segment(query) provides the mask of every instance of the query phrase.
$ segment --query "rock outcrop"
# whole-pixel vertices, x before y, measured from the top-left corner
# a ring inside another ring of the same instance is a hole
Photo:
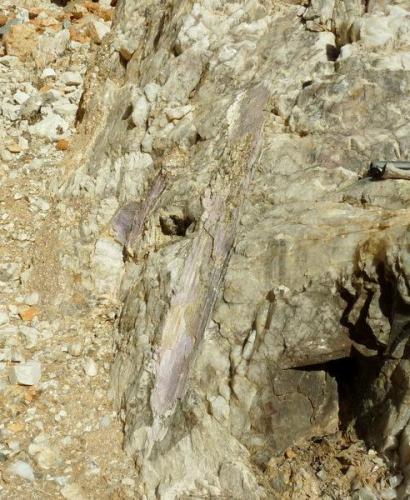
[[[334,433],[339,425],[338,379],[329,367],[334,360],[354,357],[365,374],[355,416],[358,428],[366,428],[366,437],[380,448],[388,446],[408,424],[408,363],[406,349],[409,302],[408,230],[410,183],[399,180],[373,181],[365,176],[371,160],[410,158],[410,14],[404,1],[386,2],[350,0],[312,1],[309,5],[259,0],[224,2],[215,0],[162,2],[119,0],[112,33],[103,39],[95,67],[89,71],[78,119],[80,131],[67,180],[60,187],[60,196],[78,207],[78,232],[64,236],[71,257],[65,261],[68,272],[82,268],[82,281],[92,300],[118,302],[117,354],[112,373],[112,392],[124,423],[126,449],[134,456],[141,473],[139,496],[182,499],[184,495],[223,495],[235,498],[275,498],[275,490],[262,473],[270,458],[300,439]]]

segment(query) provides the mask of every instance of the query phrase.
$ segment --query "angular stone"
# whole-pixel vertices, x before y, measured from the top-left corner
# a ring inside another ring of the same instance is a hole
[[[370,488],[366,487],[362,488],[361,487],[358,491],[354,492],[352,496],[352,500],[377,500],[377,496],[372,492]]]
[[[41,363],[38,361],[33,360],[10,367],[9,374],[9,379],[12,384],[26,385],[30,386],[32,385],[36,385],[40,382],[41,376]]]
[[[9,314],[5,311],[0,311],[0,325],[4,325],[8,323],[9,321]]]
[[[43,469],[53,469],[59,466],[63,463],[62,458],[57,451],[47,447],[42,448],[35,456],[35,461],[37,465]]]
[[[91,20],[88,25],[88,34],[91,40],[98,44],[100,44],[105,35],[109,33],[110,29],[107,25],[100,21],[95,20]]]
[[[45,33],[39,39],[35,48],[33,51],[33,56],[37,66],[41,68],[46,66],[50,63],[54,61],[59,57],[63,55],[68,46],[70,39],[70,34],[68,29],[64,29],[56,33]]]
[[[46,79],[44,78],[55,77],[56,75],[56,74],[53,68],[47,67],[49,68],[44,68],[41,74],[41,78]]]
[[[29,481],[34,481],[35,479],[34,473],[33,469],[30,464],[21,460],[17,460],[8,467],[8,471],[20,477]]]
[[[58,101],[53,104],[53,111],[55,112],[64,118],[69,120],[73,120],[75,117],[78,107],[67,99],[68,100],[62,100]]]
[[[70,355],[76,357],[80,356],[83,350],[83,347],[81,343],[77,342],[77,343],[70,344],[68,348],[68,351]]]
[[[30,95],[26,93],[21,91],[17,91],[14,95],[13,97],[15,102],[18,104],[22,104],[27,101],[28,98],[29,100]]]
[[[78,86],[82,84],[83,83],[83,79],[80,73],[78,72],[70,71],[66,71],[68,72],[64,72],[61,76],[61,79],[66,85],[71,86]]]
[[[86,358],[83,365],[84,371],[86,375],[90,377],[94,377],[96,376],[98,372],[98,368],[95,362],[92,358]]]
[[[1,107],[1,111],[3,116],[7,118],[11,121],[15,121],[17,120],[19,116],[20,106],[9,103],[3,103]]]
[[[65,499],[70,500],[82,500],[86,498],[85,494],[81,486],[76,483],[72,483],[63,487],[60,491],[61,494]]]
[[[124,267],[122,249],[121,245],[112,240],[105,238],[100,238],[96,244],[95,248],[94,261],[95,271],[98,277],[97,290],[101,293],[114,293],[118,286],[122,273]]]
[[[31,134],[36,136],[45,138],[51,141],[56,141],[62,138],[67,131],[69,127],[68,123],[61,117],[57,114],[51,113],[44,117],[40,122],[28,127]]]
[[[20,318],[24,321],[30,321],[32,320],[40,314],[40,310],[36,307],[34,306],[30,306],[32,307],[22,309],[19,313]]]

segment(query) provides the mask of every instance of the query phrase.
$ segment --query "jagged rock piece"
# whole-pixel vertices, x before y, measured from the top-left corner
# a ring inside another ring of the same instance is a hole
[[[9,371],[9,379],[12,384],[27,385],[29,386],[38,384],[41,378],[41,363],[38,361],[33,360],[17,364],[11,367]]]

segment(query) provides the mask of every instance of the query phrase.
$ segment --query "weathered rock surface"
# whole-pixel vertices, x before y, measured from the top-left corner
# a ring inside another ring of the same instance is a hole
[[[132,461],[123,451],[121,425],[108,398],[109,367],[112,356],[112,321],[116,314],[101,303],[84,309],[80,293],[74,301],[66,290],[60,260],[58,239],[60,230],[78,224],[72,218],[74,211],[54,196],[52,185],[62,180],[64,158],[75,132],[76,115],[83,90],[83,76],[98,47],[87,36],[80,42],[68,37],[68,26],[74,30],[83,22],[85,31],[89,23],[101,18],[87,9],[86,5],[102,7],[86,0],[63,2],[44,0],[1,0],[0,5],[0,332],[0,498],[14,499],[33,498],[132,498],[136,496],[122,480],[137,481]],[[85,359],[94,360],[89,375],[84,372]],[[104,15],[111,17],[114,9],[105,2]],[[110,26],[109,17],[103,23]]]
[[[275,498],[278,488],[262,474],[272,457],[305,438],[335,433],[339,423],[338,380],[330,368],[335,360],[353,357],[363,367],[376,365],[361,387],[362,406],[355,412],[360,424],[367,427],[367,437],[381,448],[399,435],[409,421],[406,347],[409,298],[408,236],[410,183],[396,179],[378,183],[364,177],[372,159],[409,159],[410,15],[404,2],[382,3],[341,0],[312,2],[307,8],[290,2],[244,1],[236,2],[200,1],[194,4],[183,0],[171,2],[119,0],[112,33],[103,37],[95,68],[89,71],[76,120],[80,125],[66,179],[55,181],[61,201],[71,206],[77,229],[62,232],[64,268],[88,290],[90,303],[104,302],[118,305],[117,353],[112,372],[112,393],[124,422],[126,449],[136,460],[141,478],[135,494],[149,498],[181,498],[185,495],[219,495],[237,498]],[[46,109],[33,134],[47,120],[65,121],[63,102],[52,112]],[[28,99],[22,106],[34,114],[42,105]],[[65,87],[82,85],[82,78],[69,77]],[[13,120],[15,108],[2,110]]]

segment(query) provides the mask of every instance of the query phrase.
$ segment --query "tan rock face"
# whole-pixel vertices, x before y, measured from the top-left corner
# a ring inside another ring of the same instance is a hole
[[[274,498],[269,486],[264,487],[254,464],[265,466],[272,457],[300,439],[331,433],[337,429],[339,408],[337,378],[331,368],[336,360],[351,357],[366,366],[368,355],[376,365],[385,363],[382,353],[401,357],[404,349],[409,304],[407,242],[410,182],[391,180],[378,183],[364,177],[372,159],[405,159],[410,155],[409,102],[402,97],[410,90],[410,75],[405,62],[408,45],[408,14],[397,6],[368,20],[359,1],[314,2],[306,9],[291,4],[275,5],[270,2],[175,2],[166,9],[156,0],[139,5],[126,0],[118,4],[113,39],[102,45],[98,66],[100,77],[88,81],[83,128],[91,134],[79,168],[64,188],[66,198],[80,196],[93,207],[83,218],[77,234],[72,234],[72,255],[78,255],[84,280],[104,298],[121,302],[112,390],[124,420],[126,447],[137,458],[148,497],[176,498],[206,490],[237,498]],[[375,401],[392,416],[391,376],[407,380],[405,365],[386,371],[384,389],[372,396],[371,381],[360,386],[363,405],[356,413],[368,416],[368,401]],[[379,441],[402,430],[407,413],[399,409],[396,416],[380,420]],[[375,43],[373,25],[383,24],[386,38]]]
[[[36,28],[30,24],[16,24],[10,28],[10,31],[4,35],[3,40],[6,50],[7,55],[15,56],[24,61],[31,55],[33,47],[37,42],[39,35],[36,31]]]

